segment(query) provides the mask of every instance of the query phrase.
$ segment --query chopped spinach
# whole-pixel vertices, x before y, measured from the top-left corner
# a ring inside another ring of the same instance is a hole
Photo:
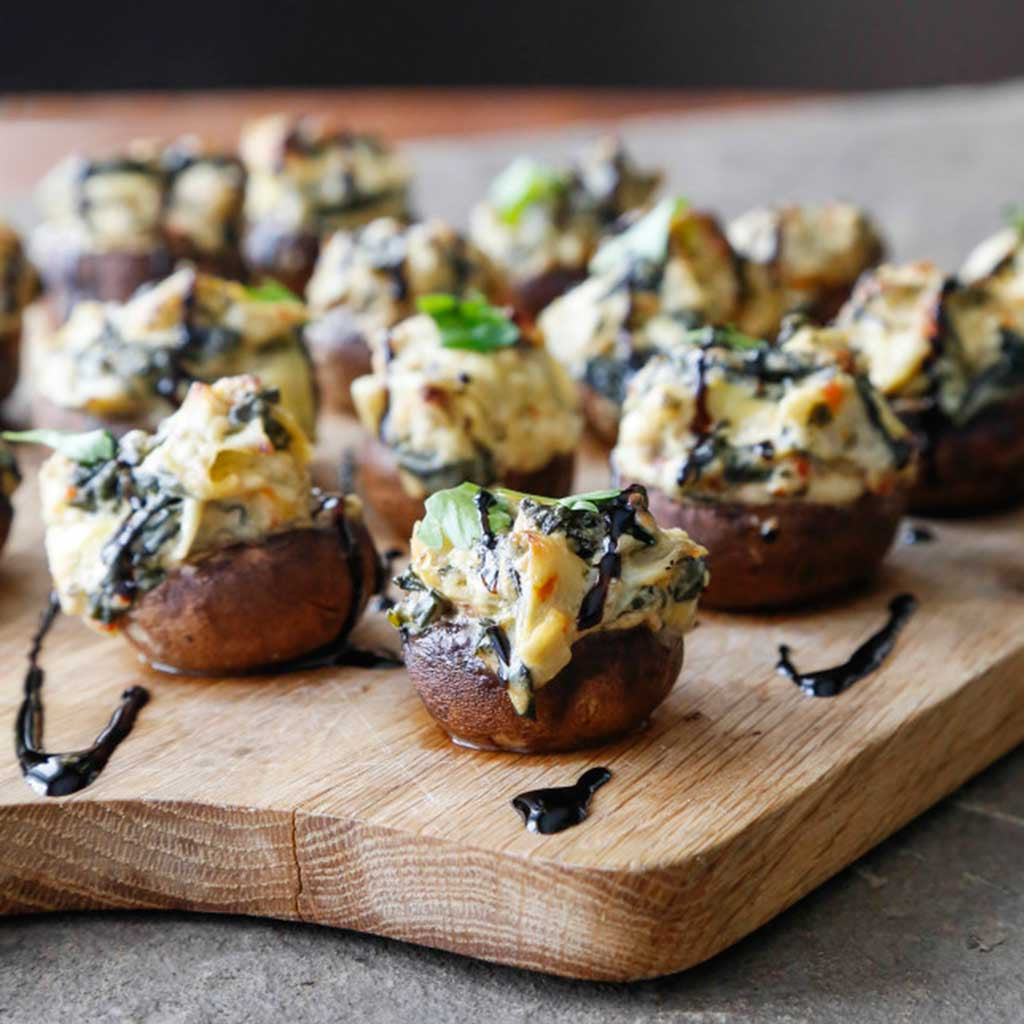
[[[274,407],[280,400],[280,392],[276,389],[264,389],[257,392],[250,393],[230,408],[228,415],[229,424],[238,430],[254,420],[260,420],[264,431],[276,450],[286,450],[290,446],[291,436],[288,430],[274,415]]]

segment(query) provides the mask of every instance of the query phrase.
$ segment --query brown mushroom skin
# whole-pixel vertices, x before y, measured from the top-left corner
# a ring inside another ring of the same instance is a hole
[[[834,505],[793,499],[759,504],[731,502],[679,502],[657,490],[648,489],[649,509],[661,527],[680,527],[707,549],[710,581],[701,598],[701,607],[723,610],[768,610],[800,605],[850,589],[873,576],[893,542],[909,496],[904,488],[887,495],[866,494],[850,504]]]
[[[20,321],[18,326],[8,331],[0,332],[0,399],[6,398],[14,389],[18,381],[20,366],[21,329]]]
[[[0,496],[0,551],[5,545],[9,535],[13,520],[13,507],[9,498],[5,496]]]
[[[915,434],[922,455],[920,474],[910,496],[910,510],[918,514],[955,517],[1001,510],[1024,500],[1024,393],[1016,397],[993,405],[960,428],[944,419],[922,422],[919,417],[901,416]]]
[[[188,236],[168,231],[166,236],[172,264],[176,265],[179,261],[186,261],[192,264],[201,272],[229,280],[245,282],[248,275],[240,250],[236,247],[212,251],[199,248]]]
[[[550,271],[512,283],[509,287],[509,303],[520,313],[530,319],[535,319],[546,306],[587,278],[586,266],[580,268],[562,268]]]
[[[572,661],[535,693],[535,718],[518,716],[500,679],[475,652],[476,643],[469,631],[455,624],[443,623],[416,635],[404,636],[403,646],[407,670],[427,711],[457,744],[483,749],[528,753],[566,752],[607,742],[643,727],[656,707],[664,701],[679,676],[683,661],[683,635],[654,632],[646,627],[588,633],[572,647]]]
[[[291,229],[285,229],[270,221],[261,221],[249,225],[242,238],[242,256],[251,278],[257,282],[265,278],[270,278],[284,285],[298,295],[302,295],[312,274],[320,248],[320,237],[314,232],[297,232]]]
[[[144,595],[125,618],[123,634],[155,668],[199,675],[230,675],[271,668],[343,638],[359,617],[379,583],[380,563],[370,536],[363,523],[345,519],[341,512],[327,524],[276,535],[260,543],[233,545],[171,572],[158,586]]]
[[[407,493],[403,486],[394,453],[377,438],[368,437],[365,441],[358,455],[356,473],[356,489],[379,520],[395,536],[404,540],[411,536],[414,525],[424,515],[424,500]],[[500,481],[485,481],[481,486],[500,485],[524,493],[552,497],[561,497],[571,493],[575,461],[574,453],[559,453],[539,469],[527,472],[508,470]]]
[[[584,382],[579,382],[579,389],[582,409],[588,426],[593,434],[610,449],[617,441],[621,409],[619,405]]]
[[[314,366],[318,391],[323,408],[333,412],[352,413],[353,407],[350,390],[352,381],[371,372],[371,353],[365,334],[349,311],[341,306],[329,311],[306,326],[304,335]]]
[[[172,272],[173,262],[170,251],[161,244],[146,250],[131,251],[90,252],[72,249],[43,253],[40,270],[44,281],[50,310],[58,323],[64,323],[76,303],[86,300],[125,302],[144,284],[161,280]]]

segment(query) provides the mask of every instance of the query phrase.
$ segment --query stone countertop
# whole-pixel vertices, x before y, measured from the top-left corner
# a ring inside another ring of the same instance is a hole
[[[707,1022],[895,1024],[899,1022],[1021,1022],[1024,1008],[1024,751],[1018,750],[763,929],[707,964],[674,977],[626,986],[574,982],[532,974],[360,934],[270,921],[177,914],[103,913],[0,920],[0,1021],[10,1024],[51,1021],[240,1022],[400,1021]],[[669,166],[671,187],[728,216],[758,202],[839,195],[868,205],[886,228],[895,258],[929,257],[952,270],[972,244],[996,228],[1005,205],[1023,197],[1024,87],[1012,85],[803,103],[797,106],[632,120],[620,127],[642,160]],[[563,151],[594,128],[572,127],[546,136],[417,142],[408,146],[419,171],[419,209],[465,220],[465,196],[477,195],[494,169],[523,148],[542,153]],[[2,207],[24,210],[23,200],[9,199]]]

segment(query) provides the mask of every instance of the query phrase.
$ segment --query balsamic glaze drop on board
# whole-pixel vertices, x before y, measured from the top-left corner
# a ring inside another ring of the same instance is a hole
[[[835,667],[807,673],[799,672],[790,659],[790,648],[784,644],[779,647],[779,660],[775,669],[799,686],[806,695],[817,697],[836,697],[861,679],[879,668],[892,650],[899,633],[917,607],[917,600],[911,594],[901,594],[891,600],[889,606],[889,618],[885,625],[855,650],[846,662]]]
[[[935,534],[929,527],[911,523],[906,523],[901,531],[899,538],[901,544],[906,545],[916,545],[935,541]]]
[[[131,687],[123,692],[120,704],[103,730],[90,747],[70,753],[49,753],[42,749],[44,728],[44,710],[41,693],[44,676],[39,659],[44,638],[52,626],[60,609],[56,596],[52,594],[30,648],[29,666],[24,685],[24,698],[17,715],[15,726],[15,748],[23,778],[34,791],[44,796],[64,796],[78,791],[91,784],[102,771],[114,750],[130,732],[139,711],[149,700],[149,693],[142,687]]]
[[[585,772],[574,785],[529,791],[516,796],[511,800],[512,805],[521,816],[528,830],[540,834],[553,834],[579,824],[587,818],[590,799],[597,790],[611,779],[612,773],[607,767],[594,767]]]

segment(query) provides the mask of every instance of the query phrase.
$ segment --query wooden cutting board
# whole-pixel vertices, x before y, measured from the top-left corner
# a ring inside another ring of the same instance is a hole
[[[1024,635],[1020,605],[1024,588],[1023,514],[935,526],[937,543],[898,547],[876,586],[847,603],[786,617],[734,617],[705,613],[689,642],[681,681],[646,731],[620,744],[587,753],[540,757],[489,754],[454,748],[424,713],[402,670],[335,669],[266,679],[202,680],[162,676],[145,668],[117,641],[96,636],[77,621],[60,620],[44,653],[48,749],[75,749],[91,742],[128,684],[143,683],[153,697],[95,785],[66,799],[36,797],[21,779],[10,741],[29,641],[48,588],[32,479],[18,492],[16,529],[0,564],[0,730],[8,746],[0,749],[0,912],[11,913],[88,908],[175,908],[287,918],[358,929],[523,967],[583,978],[629,980],[665,974],[696,964],[747,935],[1024,739]],[[836,699],[811,699],[773,671],[779,642],[789,643],[797,665],[808,670],[839,662],[884,621],[888,598],[902,590],[917,594],[921,604],[883,668]],[[522,790],[572,783],[585,768],[604,764],[615,774],[593,800],[590,820],[557,835],[527,833],[509,800]],[[584,456],[583,487],[601,484],[604,464],[593,452]]]

